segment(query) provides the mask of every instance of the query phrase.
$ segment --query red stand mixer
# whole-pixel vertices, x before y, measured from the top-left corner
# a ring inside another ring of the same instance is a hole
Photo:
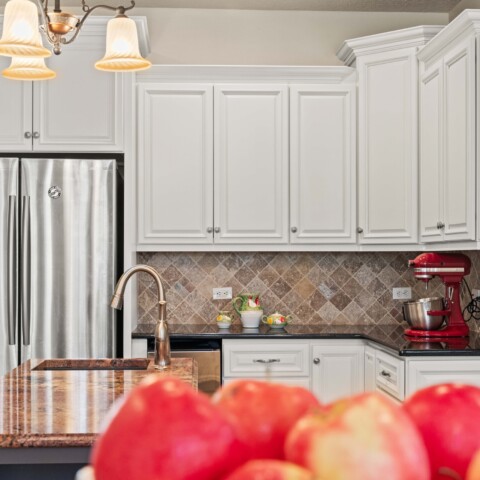
[[[434,276],[438,276],[444,284],[446,293],[445,297],[446,301],[445,310],[431,311],[427,312],[428,315],[437,316],[447,316],[446,326],[438,330],[419,330],[410,328],[404,331],[406,335],[414,337],[467,337],[469,334],[469,328],[463,317],[460,300],[460,288],[463,277],[470,273],[471,261],[466,255],[460,254],[428,253],[422,253],[413,260],[409,260],[408,265],[414,269],[414,276],[418,279],[428,283]]]

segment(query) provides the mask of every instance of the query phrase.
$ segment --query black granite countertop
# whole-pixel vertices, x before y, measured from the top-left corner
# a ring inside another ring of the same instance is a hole
[[[476,332],[470,332],[470,336],[466,338],[434,339],[427,341],[416,341],[404,335],[404,327],[398,324],[369,326],[355,325],[290,325],[282,329],[272,329],[265,325],[261,325],[258,329],[244,329],[240,324],[233,325],[228,329],[219,329],[216,324],[206,325],[189,325],[169,324],[170,335],[172,339],[186,340],[195,339],[246,339],[253,338],[270,339],[274,338],[321,339],[349,339],[356,338],[370,340],[395,351],[402,356],[441,356],[445,355],[458,356],[480,356],[480,334]],[[132,334],[132,338],[153,338],[155,325],[139,324]]]

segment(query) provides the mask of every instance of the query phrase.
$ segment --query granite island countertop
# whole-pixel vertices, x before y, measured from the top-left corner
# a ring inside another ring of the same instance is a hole
[[[85,370],[71,370],[69,360],[65,360],[65,369],[57,370],[34,370],[43,360],[32,360],[24,363],[0,379],[0,447],[10,449],[37,447],[90,447],[101,430],[106,415],[112,404],[130,390],[148,375],[166,376],[173,375],[191,384],[196,388],[198,375],[196,362],[190,358],[172,358],[172,364],[164,370],[154,370],[152,359],[144,363],[149,367],[139,370],[109,370],[105,369]],[[91,360],[98,363],[103,360]]]
[[[273,329],[261,324],[258,329],[245,329],[239,324],[234,324],[228,329],[219,329],[216,324],[198,325],[191,324],[189,325],[169,324],[170,337],[173,341],[177,340],[204,339],[233,339],[237,338],[250,339],[254,338],[265,339],[281,338],[314,339],[349,339],[356,338],[369,340],[395,351],[400,356],[480,356],[480,334],[472,330],[467,338],[433,339],[426,341],[416,341],[404,335],[404,326],[398,324],[372,325],[306,325],[292,324],[282,329]],[[132,338],[153,338],[155,326],[150,324],[139,324],[132,334]]]

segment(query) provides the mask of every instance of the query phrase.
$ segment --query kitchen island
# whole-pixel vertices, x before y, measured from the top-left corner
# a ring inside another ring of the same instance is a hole
[[[33,478],[38,479],[73,478],[70,472],[87,463],[90,449],[102,427],[112,404],[128,392],[148,375],[175,376],[197,388],[197,363],[189,358],[173,358],[170,366],[163,370],[154,369],[152,360],[136,359],[127,361],[126,366],[121,359],[107,360],[86,360],[87,364],[79,365],[75,361],[31,360],[24,363],[0,379],[0,478]],[[31,476],[29,468],[34,469],[35,476]]]

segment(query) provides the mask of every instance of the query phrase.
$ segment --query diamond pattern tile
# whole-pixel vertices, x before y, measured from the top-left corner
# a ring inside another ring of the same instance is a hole
[[[416,281],[407,266],[407,260],[415,257],[416,253],[400,252],[356,253],[341,252],[297,253],[229,252],[223,253],[139,253],[137,257],[138,263],[146,263],[155,268],[165,283],[167,303],[167,315],[170,322],[185,324],[212,324],[218,310],[231,309],[231,301],[212,301],[212,291],[213,287],[232,286],[234,295],[246,292],[259,292],[265,313],[280,311],[285,314],[292,314],[295,322],[307,325],[331,325],[350,324],[379,325],[397,323],[404,324],[401,309],[402,302],[392,299],[392,287],[411,287],[414,298],[444,295],[443,285],[438,279],[432,280],[427,290],[422,282]],[[138,323],[152,324],[156,322],[157,314],[156,292],[154,282],[146,275],[140,275],[138,283]],[[472,259],[472,270],[467,280],[471,288],[480,288],[480,252],[470,251],[465,253]],[[480,323],[471,320],[470,329],[480,331]]]

